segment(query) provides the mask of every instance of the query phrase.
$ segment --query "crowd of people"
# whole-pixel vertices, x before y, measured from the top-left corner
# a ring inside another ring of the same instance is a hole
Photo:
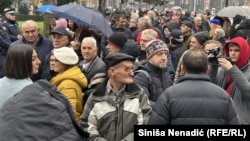
[[[82,131],[88,134],[88,140],[117,141],[134,140],[134,125],[152,124],[167,125],[250,125],[250,71],[249,28],[248,24],[250,20],[240,15],[234,16],[232,24],[227,24],[230,20],[226,17],[210,17],[209,13],[195,13],[191,11],[185,11],[181,9],[162,11],[147,10],[138,12],[134,11],[114,11],[106,10],[105,15],[113,32],[109,37],[101,32],[83,25],[78,25],[68,19],[58,16],[50,33],[50,38],[46,38],[41,35],[36,21],[28,20],[23,22],[19,31],[15,17],[15,10],[11,8],[4,8],[4,20],[0,25],[0,46],[1,50],[0,61],[0,135],[10,132],[18,134],[14,128],[11,132],[2,119],[8,119],[8,116],[16,116],[9,114],[5,114],[11,104],[17,106],[12,102],[16,95],[24,94],[24,89],[40,80],[45,80],[54,87],[68,100],[78,125]],[[63,122],[58,118],[58,122]]]

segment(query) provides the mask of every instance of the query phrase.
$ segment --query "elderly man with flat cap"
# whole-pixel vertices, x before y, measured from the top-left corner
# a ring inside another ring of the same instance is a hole
[[[17,40],[22,38],[22,37],[18,28],[18,24],[16,20],[16,13],[14,8],[5,8],[4,11],[4,20],[2,24],[5,30],[8,34],[11,40],[11,42],[13,42]]]
[[[86,131],[90,134],[89,140],[115,141],[119,141],[126,140],[130,141],[134,140],[134,125],[146,124],[148,120],[151,110],[147,97],[142,88],[138,87],[138,85],[134,83],[133,78],[133,70],[135,58],[129,55],[122,53],[109,53],[104,59],[106,66],[108,77],[103,83],[98,86],[94,92],[90,95],[84,108],[83,113],[80,120],[80,126]]]

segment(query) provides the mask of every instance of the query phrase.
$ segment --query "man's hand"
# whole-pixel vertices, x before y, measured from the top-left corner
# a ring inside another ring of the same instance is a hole
[[[22,35],[19,34],[17,37],[18,39],[22,39]]]
[[[232,68],[233,66],[231,62],[225,58],[218,58],[219,66],[225,70],[227,71],[228,70]]]

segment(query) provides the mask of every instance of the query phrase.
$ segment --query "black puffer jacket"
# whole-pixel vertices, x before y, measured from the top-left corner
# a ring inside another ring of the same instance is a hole
[[[136,58],[141,54],[141,48],[134,40],[128,39],[124,46],[123,47],[120,52],[125,53],[132,56]]]
[[[67,141],[85,141],[88,135],[85,131],[79,132],[81,128],[77,124],[74,118],[74,114],[70,106],[68,101],[62,94],[57,91],[55,86],[51,85],[48,81],[42,80],[38,80],[38,81],[28,86],[7,101],[2,107],[0,111],[0,140],[3,141]],[[57,96],[54,97],[47,91],[43,88],[47,88]],[[43,87],[39,84],[36,83],[39,82],[43,83]],[[75,127],[78,126],[78,128]]]
[[[244,38],[244,39],[248,39],[250,36],[250,25],[249,27],[250,23],[250,19],[246,19],[242,21],[235,31],[235,34],[232,36],[235,37],[240,36]]]
[[[167,70],[167,67],[166,69],[162,69],[158,68],[147,62],[144,66],[139,66],[137,70],[142,69],[147,71],[151,77],[151,85],[144,73],[140,72],[135,75],[134,77],[134,81],[142,87],[145,91],[148,96],[152,106],[154,106],[154,103],[165,89],[171,86],[173,83]]]
[[[209,81],[209,76],[203,75],[189,74],[181,78],[176,85],[174,85],[163,92],[161,96],[155,104],[153,111],[149,120],[149,124],[161,124],[165,125],[169,124],[182,125],[187,124],[191,125],[195,124],[206,125],[210,124],[214,125],[235,124],[239,124],[239,120],[236,111],[235,106],[232,100],[222,88],[210,82]]]

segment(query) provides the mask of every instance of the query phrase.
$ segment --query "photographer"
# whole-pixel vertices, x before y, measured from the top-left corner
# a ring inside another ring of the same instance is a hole
[[[221,71],[221,67],[220,69],[218,62],[218,57],[222,57],[224,55],[223,48],[222,44],[218,41],[213,40],[209,40],[204,43],[204,51],[206,52],[209,62],[210,65],[209,76],[216,76],[219,71]],[[217,84],[216,77],[210,77],[210,81],[215,84]]]
[[[249,46],[247,42],[244,38],[240,37],[235,37],[230,40],[225,44],[224,49],[226,56],[231,58],[232,63],[226,58],[222,57],[218,57],[218,64],[219,66],[222,70],[217,73],[219,74],[215,75],[210,75],[211,79],[216,79],[217,85],[221,87],[226,90],[227,94],[231,96],[235,103],[241,122],[241,124],[250,124],[250,117],[249,119],[250,111],[250,82],[249,84],[250,76],[250,65],[248,61],[249,59]]]

